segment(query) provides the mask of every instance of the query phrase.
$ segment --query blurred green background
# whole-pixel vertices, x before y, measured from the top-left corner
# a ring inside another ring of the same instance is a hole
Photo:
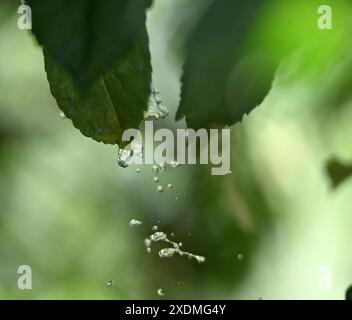
[[[327,160],[332,156],[352,161],[351,127],[352,99],[334,100],[351,68],[350,53],[347,38],[333,39],[320,49],[318,57],[309,54],[310,48],[299,50],[287,58],[279,68],[272,89],[262,104],[239,124],[232,127],[231,164],[232,174],[223,177],[210,175],[210,169],[204,166],[182,166],[164,171],[159,177],[161,185],[172,183],[175,188],[157,194],[150,166],[144,165],[138,175],[135,165],[125,169],[116,165],[117,148],[97,143],[85,137],[66,120],[61,120],[55,101],[51,96],[44,69],[42,53],[31,33],[17,29],[16,7],[8,7],[4,1],[0,5],[0,214],[0,299],[139,299],[343,299],[345,290],[352,283],[351,230],[352,181],[348,180],[334,191],[324,169]],[[173,122],[178,105],[185,36],[207,5],[207,1],[177,0],[157,0],[148,14],[148,26],[154,71],[153,82],[171,113],[168,118],[157,123],[160,127],[185,127],[184,122]],[[145,250],[144,241],[155,224],[168,233],[174,232],[174,240],[183,242],[184,249],[206,257],[206,263],[200,264],[182,257],[160,260],[155,249],[150,255]],[[19,290],[17,286],[17,267],[28,264],[32,269],[32,290]],[[352,7],[342,0],[344,21],[350,21]],[[133,218],[143,220],[143,226],[131,229],[128,222]],[[164,289],[165,297],[157,296],[158,287]],[[116,284],[112,287],[106,286],[109,279]],[[264,35],[258,31],[258,39]]]

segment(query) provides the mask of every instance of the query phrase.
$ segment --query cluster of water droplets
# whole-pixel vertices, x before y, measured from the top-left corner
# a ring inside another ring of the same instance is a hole
[[[146,110],[144,114],[144,119],[147,120],[153,119],[158,120],[166,118],[169,115],[169,111],[166,106],[163,105],[158,91],[153,88],[151,94],[150,98],[149,99],[147,112]]]
[[[127,168],[129,165],[133,163],[134,157],[137,157],[143,159],[143,148],[142,141],[138,140],[139,139],[134,139],[129,145],[124,148],[122,148],[118,147],[118,151],[117,160],[119,166],[123,168]],[[140,172],[140,168],[139,171],[137,172]]]
[[[166,170],[167,164],[166,162],[162,162],[158,164],[154,164],[151,169],[152,174],[154,175],[153,180],[155,183],[159,183],[159,173]],[[162,185],[158,184],[156,188],[156,192],[161,193],[164,191],[164,187]],[[170,166],[173,168],[179,166],[178,162],[174,161],[170,163]],[[170,183],[167,184],[167,189],[171,190],[173,187],[174,186]]]
[[[183,246],[182,242],[178,243],[171,240],[167,237],[167,234],[162,231],[157,231],[153,233],[147,238],[146,238],[144,242],[147,250],[147,252],[151,252],[151,249],[153,242],[162,242],[166,243],[171,246],[161,249],[158,254],[160,258],[170,258],[174,256],[175,255],[186,256],[191,259],[195,259],[198,263],[202,263],[206,261],[205,257],[198,255],[185,251],[184,251],[180,248]]]
[[[152,228],[153,233],[148,237],[144,241],[145,246],[148,253],[152,252],[151,251],[152,245],[155,242],[162,242],[166,243],[171,246],[159,250],[159,257],[164,258],[170,258],[177,254],[181,256],[186,256],[191,259],[195,259],[197,262],[202,263],[206,261],[205,257],[188,252],[181,249],[183,245],[182,242],[177,243],[177,242],[170,240],[165,232],[159,230],[159,228],[156,224]],[[142,222],[136,219],[131,219],[129,223],[130,227],[138,226],[142,224]],[[170,236],[175,236],[172,232]]]
[[[147,112],[145,110],[144,117],[145,120],[158,120],[166,118],[169,114],[168,109],[162,104],[162,100],[160,99],[159,92],[153,88],[149,99]],[[142,141],[134,140],[125,148],[118,148],[118,152],[117,159],[118,165],[124,168],[128,167],[133,161],[133,158],[137,156],[143,159],[143,148]],[[140,169],[135,170],[139,173]],[[64,114],[62,112],[63,116],[64,118]]]

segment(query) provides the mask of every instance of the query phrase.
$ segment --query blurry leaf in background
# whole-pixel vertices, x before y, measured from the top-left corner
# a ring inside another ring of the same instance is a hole
[[[138,128],[147,107],[150,91],[151,73],[150,54],[148,48],[148,37],[145,26],[140,35],[127,55],[122,59],[118,59],[113,65],[112,69],[98,79],[94,83],[88,91],[81,92],[77,90],[67,72],[51,57],[50,53],[45,51],[45,66],[51,91],[57,102],[59,107],[64,113],[84,135],[92,138],[96,141],[113,144],[122,144],[121,136],[124,130],[130,128]]]
[[[340,185],[346,180],[352,176],[352,166],[350,165],[344,164],[339,161],[335,159],[332,159],[328,162],[327,167],[327,172],[334,188],[336,188]]]
[[[269,1],[217,0],[210,6],[191,36],[186,47],[187,58],[182,79],[182,91],[180,104],[176,119],[180,119],[185,115],[188,126],[197,128],[215,125],[230,125],[240,121],[242,117],[262,102],[271,87],[275,72],[282,59],[287,55],[306,41],[313,39],[320,30],[317,26],[319,2],[299,0],[294,2],[273,0]]]
[[[249,105],[241,105],[234,108],[226,103],[225,95],[227,84],[234,70],[236,80],[240,79],[243,89],[247,87],[246,78],[246,68],[251,67],[258,57],[245,62],[242,68],[241,63],[243,56],[239,55],[241,49],[262,5],[259,1],[240,1],[234,1],[220,0],[213,3],[205,14],[188,42],[187,51],[188,56],[182,81],[182,94],[180,106],[176,116],[178,120],[185,115],[188,126],[197,128],[210,126],[210,124],[223,125],[241,120],[243,114],[230,114],[242,107],[248,110],[261,102],[263,94],[258,97],[251,95],[252,102],[246,101],[246,92],[237,87],[241,93],[241,100]],[[272,73],[269,81],[265,81],[264,96],[270,88],[272,77]],[[258,72],[258,65],[252,70]],[[239,62],[238,71],[234,69]]]
[[[31,0],[27,2],[32,7],[33,19],[33,31],[38,41],[71,75],[75,84],[84,88],[88,87],[92,82],[112,65],[116,59],[122,59],[130,50],[138,37],[141,28],[145,25],[146,19],[145,11],[151,4],[151,0],[107,0],[103,1],[97,0],[88,1],[82,0],[73,1],[63,0],[46,1],[42,0]]]

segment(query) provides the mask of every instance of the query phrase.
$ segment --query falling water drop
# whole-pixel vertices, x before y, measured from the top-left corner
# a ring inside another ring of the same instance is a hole
[[[163,188],[160,184],[158,187],[157,185],[156,191],[160,193],[162,193],[164,189]]]
[[[171,184],[169,184],[167,185],[168,189],[172,189],[173,187],[173,185]]]
[[[158,226],[156,225],[155,224],[152,228],[153,231],[158,231]]]
[[[159,181],[159,178],[157,177],[153,177],[153,181],[156,183],[160,182]]]
[[[139,169],[138,167],[136,170],[137,173],[140,173],[141,171],[140,167]]]
[[[133,155],[133,151],[131,150],[118,148],[118,152],[117,161],[119,166],[123,168],[124,168],[128,167],[132,160]]]
[[[163,289],[162,288],[158,288],[157,290],[157,294],[160,296],[164,296],[165,294]]]
[[[196,255],[192,256],[197,260],[198,263],[202,263],[205,262],[206,258],[205,260],[205,257]]]
[[[179,162],[175,161],[171,161],[170,163],[171,167],[175,168],[179,166],[180,165]]]
[[[159,167],[157,165],[153,165],[151,169],[151,170],[154,175],[158,175],[159,173]]]
[[[140,221],[136,219],[131,219],[129,223],[129,224],[131,227],[138,226],[142,224],[142,221]]]
[[[243,260],[243,255],[242,254],[238,254],[237,257],[238,260]]]
[[[159,162],[159,166],[160,170],[165,171],[166,167],[166,162],[164,161],[160,163]]]
[[[146,120],[149,119],[155,119],[157,120],[166,118],[169,114],[169,112],[167,108],[163,105],[159,95],[158,91],[152,88],[152,92],[149,99],[147,111],[144,113],[144,117]]]
[[[67,119],[66,114],[65,116],[64,112],[61,111],[59,114],[60,119],[64,120]]]
[[[113,280],[108,280],[107,283],[107,287],[111,288],[111,286],[112,288],[115,284]]]

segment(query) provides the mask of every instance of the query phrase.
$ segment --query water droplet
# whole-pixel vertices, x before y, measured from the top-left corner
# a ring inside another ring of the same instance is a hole
[[[64,113],[64,112],[61,111],[59,114],[60,119],[64,120],[67,119]]]
[[[162,104],[158,91],[152,88],[152,92],[150,98],[149,97],[148,107],[147,111],[144,113],[144,117],[146,120],[149,119],[155,119],[157,120],[166,118],[169,114],[169,113],[168,109],[164,106]]]
[[[158,177],[154,177],[153,180],[156,184],[157,183],[159,182],[159,178]]]
[[[177,196],[174,198],[177,200],[180,198]]]
[[[171,167],[175,168],[179,166],[179,163],[176,161],[171,161],[170,163]]]
[[[192,234],[190,233],[188,233],[189,238]]]
[[[151,253],[151,248],[150,247],[146,247],[148,248],[146,249],[148,253]]]
[[[150,236],[151,240],[154,241],[161,241],[166,239],[166,234],[163,232],[159,231],[157,232],[156,232]]]
[[[157,231],[158,230],[158,226],[156,225],[155,224],[152,228],[153,231]]]
[[[153,165],[151,169],[151,170],[154,175],[158,175],[159,173],[159,167],[157,165]]]
[[[158,288],[157,290],[157,294],[160,296],[164,296],[165,294],[162,288]]]
[[[243,255],[242,254],[238,254],[237,257],[238,260],[243,260]]]
[[[140,167],[139,169],[138,167],[136,170],[137,173],[140,173],[141,171]]]
[[[131,227],[141,225],[142,223],[143,222],[136,219],[131,219],[129,223],[129,224]]]
[[[107,283],[107,287],[109,287],[109,288],[114,286],[115,284],[113,280],[108,280]]]
[[[232,171],[230,170],[229,169],[228,174],[232,174]]]
[[[118,165],[124,168],[128,167],[129,165],[133,163],[135,157],[141,158],[142,160],[143,156],[143,145],[141,140],[135,139],[129,144],[129,145],[124,148],[122,148],[118,147],[118,155],[117,157]]]
[[[133,154],[133,153],[131,150],[118,148],[118,152],[117,161],[119,166],[123,168],[124,168],[128,167],[132,160]]]
[[[192,256],[197,260],[198,263],[202,263],[205,262],[206,258],[205,260],[205,257],[196,255]]]
[[[160,193],[162,193],[164,189],[163,188],[160,184],[158,187],[157,185],[156,191]]]
[[[173,238],[174,236],[174,232],[171,232],[170,234]]]
[[[177,250],[174,248],[164,248],[159,251],[159,256],[162,258],[168,258],[173,257],[174,254]]]
[[[146,247],[150,247],[152,243],[150,239],[148,238],[147,237],[144,241],[144,242],[146,246]]]
[[[169,184],[167,185],[168,189],[172,189],[173,187],[173,185],[171,184]]]
[[[134,139],[131,143],[131,149],[133,152],[134,157],[139,157],[137,158],[143,159],[143,143],[142,141],[138,139]]]
[[[164,171],[166,168],[166,162],[165,161],[160,163],[159,162],[159,166],[160,170]]]
[[[183,245],[182,241],[181,243],[180,241],[178,244],[179,247],[182,247]]]

